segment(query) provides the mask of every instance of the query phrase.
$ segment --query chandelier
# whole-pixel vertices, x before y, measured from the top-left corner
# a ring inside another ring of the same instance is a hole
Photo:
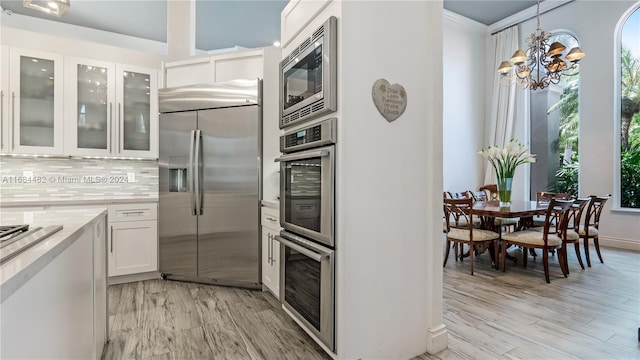
[[[23,5],[24,7],[36,10],[59,17],[63,15],[70,6],[70,0],[23,0]]]
[[[516,83],[523,88],[538,89],[543,89],[551,84],[558,84],[563,76],[572,76],[578,74],[578,61],[584,57],[585,53],[577,46],[571,49],[565,56],[566,62],[561,56],[567,48],[559,42],[549,43],[552,34],[540,29],[540,1],[538,0],[536,13],[537,21],[537,30],[527,38],[528,48],[526,52],[520,49],[515,52],[509,61],[503,61],[497,70],[500,75],[500,85],[507,86]]]

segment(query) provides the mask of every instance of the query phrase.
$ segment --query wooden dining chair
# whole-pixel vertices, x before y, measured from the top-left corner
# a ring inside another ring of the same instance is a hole
[[[589,249],[589,239],[593,239],[597,254],[601,263],[603,263],[603,259],[599,247],[599,230],[600,216],[605,204],[611,196],[609,193],[607,196],[601,197],[594,195],[590,196],[591,200],[587,208],[585,218],[584,224],[579,227],[579,236],[583,239],[583,243],[587,265],[591,268]]]
[[[469,248],[470,266],[471,275],[474,275],[474,264],[475,246],[478,244],[485,244],[493,245],[495,263],[498,264],[498,252],[497,241],[499,238],[499,234],[492,231],[474,228],[472,219],[473,215],[473,198],[464,198],[460,199],[444,199],[444,214],[446,221],[446,240],[447,244],[446,253],[444,258],[443,267],[446,266],[452,244],[457,249],[457,244],[467,244]],[[467,226],[460,226],[461,222]],[[457,260],[457,252],[456,254],[456,262]]]
[[[559,254],[558,258],[563,275],[567,276],[565,263],[566,255],[563,251],[563,239],[566,235],[568,223],[567,219],[568,211],[573,203],[571,200],[564,200],[552,199],[546,212],[546,221],[542,232],[531,229],[527,230],[517,231],[502,235],[501,245],[502,269],[504,272],[506,268],[506,250],[507,246],[512,244],[523,248],[523,266],[527,267],[528,249],[541,249],[543,253],[543,264],[546,282],[550,283],[548,258],[550,249],[556,249]],[[551,223],[554,218],[556,219],[556,227]]]
[[[554,193],[550,192],[538,191],[536,195],[536,202],[538,206],[545,205],[549,203],[551,199],[561,199],[565,200],[570,198],[570,193]],[[540,226],[540,227],[544,226],[545,218],[540,216],[534,216],[533,219],[533,225],[536,226]]]
[[[582,214],[590,202],[591,198],[585,198],[581,199],[575,199],[572,205],[568,210],[567,215],[567,229],[562,238],[562,254],[565,258],[564,262],[566,273],[569,274],[567,244],[574,244],[575,251],[579,264],[584,271],[585,268],[581,256],[579,246],[579,229],[581,225]]]

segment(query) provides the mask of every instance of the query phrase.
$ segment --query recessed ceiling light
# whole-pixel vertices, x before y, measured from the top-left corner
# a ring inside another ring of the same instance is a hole
[[[147,78],[144,79],[146,80],[144,81],[149,82],[149,79]]]
[[[36,59],[31,59],[31,61],[36,63],[39,61]]]
[[[47,70],[48,69],[42,68],[41,67],[41,71],[46,72]]]
[[[150,87],[148,86],[146,86],[146,89],[150,89]]]
[[[273,44],[273,46],[278,47],[282,46],[280,45],[282,44],[278,41],[274,41]]]
[[[48,80],[54,80],[54,77],[52,76],[48,78],[50,79]]]

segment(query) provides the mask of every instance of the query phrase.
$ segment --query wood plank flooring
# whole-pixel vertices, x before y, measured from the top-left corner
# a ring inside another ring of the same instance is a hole
[[[605,264],[601,264],[597,258],[592,257],[592,267],[581,270],[572,247],[569,251],[569,277],[564,279],[555,256],[549,256],[551,283],[546,285],[539,249],[536,261],[529,257],[527,269],[522,267],[522,254],[519,249],[509,251],[518,258],[517,265],[508,260],[506,273],[491,268],[489,254],[483,254],[476,257],[474,276],[470,276],[468,259],[456,262],[452,253],[444,270],[444,322],[448,329],[449,349],[434,355],[424,354],[416,358],[421,360],[432,359],[640,359],[640,344],[638,340],[638,329],[640,325],[640,253],[607,248],[601,248]]]
[[[492,268],[487,253],[476,257],[475,276],[469,275],[469,260],[455,262],[452,253],[444,273],[444,320],[449,332],[449,348],[435,355],[423,354],[416,360],[439,359],[640,359],[640,344],[637,339],[640,322],[640,253],[603,248],[604,264],[592,261],[592,268],[580,269],[572,249],[569,254],[570,275],[567,279],[562,276],[556,257],[550,257],[551,284],[546,284],[540,256],[534,261],[530,256],[527,269],[522,268],[522,258],[519,249],[510,252],[518,258],[518,264],[507,261],[507,271],[503,273]],[[328,359],[327,355],[282,311],[276,299],[267,292],[168,281],[154,280],[113,286],[109,288],[111,341],[105,348],[103,359]]]
[[[159,280],[152,280],[118,285],[109,287],[109,307],[110,340],[103,353],[103,359],[330,359],[319,346],[280,308],[280,304],[270,293],[253,290]]]

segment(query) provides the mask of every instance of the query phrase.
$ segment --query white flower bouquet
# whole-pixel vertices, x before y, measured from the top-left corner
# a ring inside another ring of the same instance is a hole
[[[534,163],[536,160],[536,155],[528,153],[529,148],[513,139],[512,139],[506,147],[502,148],[490,146],[486,149],[479,150],[480,154],[491,163],[496,173],[498,189],[498,195],[501,203],[510,203],[511,193],[511,184],[517,167],[522,164],[529,163]]]

